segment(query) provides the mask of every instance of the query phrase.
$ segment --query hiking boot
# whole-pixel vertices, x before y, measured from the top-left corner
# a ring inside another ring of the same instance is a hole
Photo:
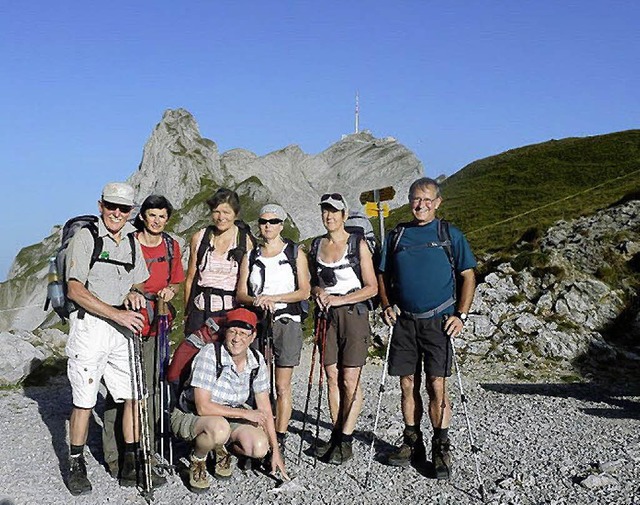
[[[321,459],[328,455],[334,446],[335,447],[337,443],[332,436],[327,442],[317,439],[311,449],[310,454],[317,459]]]
[[[214,474],[215,478],[224,480],[230,478],[233,472],[232,461],[232,455],[229,453],[224,445],[218,445],[215,449],[215,467]]]
[[[435,475],[436,479],[449,479],[451,475],[451,470],[452,460],[450,452],[450,443],[449,439],[444,440],[433,438],[432,441],[432,460],[434,467]]]
[[[86,463],[83,455],[69,457],[69,472],[67,480],[67,486],[71,494],[75,496],[91,493],[92,487],[90,482],[87,477]]]
[[[334,449],[328,454],[328,458],[327,462],[334,465],[340,465],[344,463],[353,457],[353,451],[351,442],[343,441],[336,445],[335,445]]]
[[[411,464],[418,465],[423,464],[426,457],[422,434],[417,431],[404,431],[403,438],[403,443],[387,456],[387,463],[392,466],[405,467]]]
[[[197,493],[207,492],[211,485],[211,477],[207,471],[206,466],[206,456],[201,459],[192,454],[190,458],[190,465],[188,474],[189,478],[189,487],[192,492]]]
[[[122,487],[132,487],[138,485],[143,485],[145,481],[145,466],[138,461],[134,452],[125,452],[123,460],[123,464],[119,482]],[[152,469],[151,472],[151,481],[152,487],[159,487],[166,483],[166,478],[159,475]]]

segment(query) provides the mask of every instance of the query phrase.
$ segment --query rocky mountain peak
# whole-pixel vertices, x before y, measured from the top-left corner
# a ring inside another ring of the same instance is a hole
[[[164,194],[176,208],[182,207],[185,202],[200,191],[202,177],[222,183],[218,150],[216,143],[201,136],[198,125],[194,117],[187,110],[179,108],[174,110],[167,110],[153,131],[143,150],[143,158],[137,171],[130,177],[129,182],[135,187],[138,204],[149,194]]]

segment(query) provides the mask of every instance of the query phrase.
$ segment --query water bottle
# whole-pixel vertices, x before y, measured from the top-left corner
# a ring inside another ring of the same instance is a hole
[[[50,264],[48,276],[47,296],[51,303],[51,305],[54,309],[63,307],[65,303],[65,299],[62,282],[60,279],[58,271],[55,256],[50,259]]]

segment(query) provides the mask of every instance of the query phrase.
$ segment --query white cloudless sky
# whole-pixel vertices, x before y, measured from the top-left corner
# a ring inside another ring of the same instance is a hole
[[[451,174],[472,161],[520,146],[556,138],[599,134],[637,128],[640,109],[640,39],[638,29],[640,2],[583,0],[455,1],[291,1],[113,1],[105,2],[32,0],[0,3],[0,207],[3,212],[0,249],[0,280],[21,247],[41,241],[54,226],[77,214],[95,212],[101,188],[107,182],[126,179],[137,169],[146,140],[166,109],[184,107],[196,117],[202,135],[215,141],[222,152],[239,146],[262,155],[294,143],[310,154],[321,152],[354,128],[354,95],[360,93],[360,125],[378,137],[392,135],[416,153],[428,175]]]

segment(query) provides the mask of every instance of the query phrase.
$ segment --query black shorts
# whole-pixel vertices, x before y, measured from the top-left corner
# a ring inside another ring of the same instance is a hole
[[[444,321],[441,315],[427,319],[413,319],[399,316],[397,320],[393,332],[389,354],[389,376],[407,376],[416,373],[421,355],[424,359],[424,370],[427,376],[436,377],[450,377],[453,358],[450,338],[443,330]]]

